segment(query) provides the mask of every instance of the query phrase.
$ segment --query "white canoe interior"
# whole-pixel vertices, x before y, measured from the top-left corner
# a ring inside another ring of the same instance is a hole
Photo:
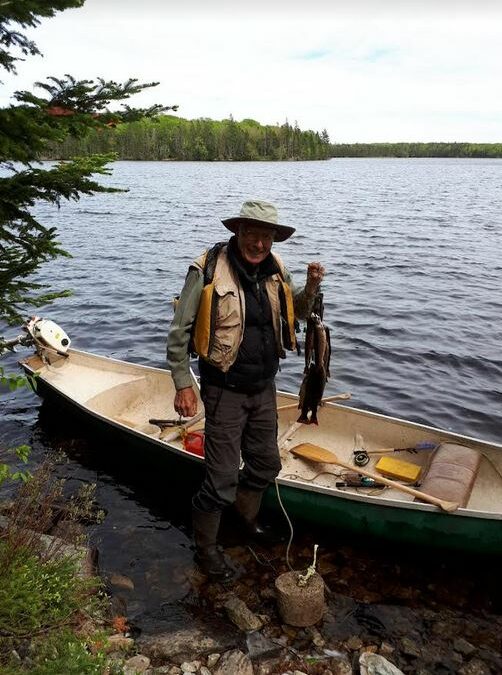
[[[481,457],[474,480],[466,489],[466,508],[459,509],[458,514],[502,519],[502,446],[389,417],[334,403],[326,403],[318,410],[319,425],[294,424],[299,414],[296,407],[279,410],[283,406],[297,402],[297,395],[279,392],[277,396],[279,411],[279,436],[282,460],[281,482],[323,492],[330,492],[360,501],[390,504],[403,503],[427,510],[437,508],[414,500],[413,496],[394,488],[376,489],[336,488],[335,483],[341,481],[348,470],[334,464],[316,463],[295,456],[288,450],[301,443],[310,443],[332,451],[343,462],[353,466],[352,472],[357,473],[358,468],[353,462],[357,439],[366,451],[384,448],[408,448],[425,441],[466,446],[477,451]],[[20,362],[30,372],[36,372],[40,378],[66,398],[98,417],[108,420],[113,424],[125,427],[157,444],[163,444],[180,452],[186,452],[180,439],[172,439],[173,432],[149,423],[150,419],[173,419],[177,417],[173,407],[175,389],[169,371],[130,363],[71,349],[67,358],[45,352],[43,361],[36,353]],[[416,454],[405,451],[386,455],[422,466],[422,477],[430,468],[432,451],[420,450]],[[370,463],[363,468],[376,474],[375,465],[382,455],[370,455]],[[203,421],[191,429],[203,429]]]

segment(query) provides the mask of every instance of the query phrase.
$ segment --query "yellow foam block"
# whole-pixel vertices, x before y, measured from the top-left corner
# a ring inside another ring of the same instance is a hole
[[[386,456],[381,458],[380,458],[375,467],[378,472],[385,476],[393,479],[414,482],[418,479],[421,471],[421,467],[413,463]]]

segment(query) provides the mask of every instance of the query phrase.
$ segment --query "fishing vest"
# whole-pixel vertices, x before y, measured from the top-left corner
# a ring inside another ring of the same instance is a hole
[[[227,253],[227,247],[225,244],[218,253],[212,278],[203,287],[193,333],[193,345],[198,355],[223,372],[227,372],[235,361],[243,338],[245,323],[245,294],[236,272],[231,265]],[[282,261],[278,255],[272,253],[280,271],[266,278],[265,286],[271,309],[273,326],[278,355],[282,358],[286,357],[285,350],[294,350],[296,346],[294,307],[291,288],[284,280],[285,269]],[[194,261],[193,265],[204,274],[208,251]]]

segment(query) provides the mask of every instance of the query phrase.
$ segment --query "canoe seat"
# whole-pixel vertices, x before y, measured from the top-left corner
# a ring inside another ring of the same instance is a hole
[[[442,443],[433,453],[429,466],[420,486],[420,490],[428,494],[442,499],[459,503],[464,508],[468,503],[481,461],[481,453],[473,448],[451,443]],[[414,501],[424,501],[417,498]]]

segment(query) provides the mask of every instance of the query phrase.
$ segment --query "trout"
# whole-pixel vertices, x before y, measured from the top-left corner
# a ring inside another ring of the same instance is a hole
[[[299,407],[301,414],[297,421],[306,424],[318,424],[317,415],[317,410],[323,397],[326,382],[330,374],[329,370],[331,350],[329,329],[324,324],[322,318],[323,313],[322,294],[319,294],[315,304],[314,311],[307,320],[307,325],[305,343],[305,364],[304,375],[299,394]]]

